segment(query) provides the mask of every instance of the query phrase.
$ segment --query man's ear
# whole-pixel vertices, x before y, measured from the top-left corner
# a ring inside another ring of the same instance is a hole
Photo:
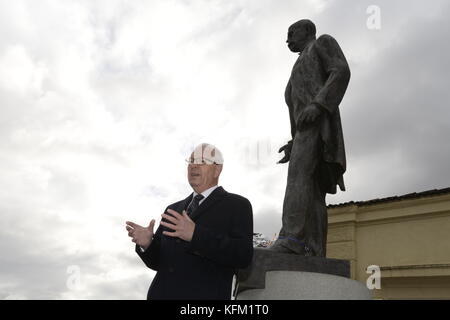
[[[222,164],[218,165],[215,165],[216,169],[215,167],[215,178],[218,178],[220,176],[223,166]]]

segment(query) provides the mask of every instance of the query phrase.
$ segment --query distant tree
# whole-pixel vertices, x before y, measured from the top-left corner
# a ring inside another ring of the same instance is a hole
[[[256,247],[262,247],[264,248],[269,246],[270,245],[272,241],[266,238],[263,234],[259,233],[253,233],[253,246]]]

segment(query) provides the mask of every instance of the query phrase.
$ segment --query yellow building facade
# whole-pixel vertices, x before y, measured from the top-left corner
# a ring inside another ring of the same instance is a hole
[[[377,299],[450,299],[450,188],[381,199],[332,205],[328,205],[328,219],[329,223],[327,249],[327,257],[350,260],[351,266],[351,278],[366,283],[376,286],[377,269],[381,273],[379,289],[372,289],[373,297]]]

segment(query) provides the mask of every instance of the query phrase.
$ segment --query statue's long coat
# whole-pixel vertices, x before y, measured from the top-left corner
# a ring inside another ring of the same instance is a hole
[[[321,116],[314,125],[319,125],[321,139],[323,143],[322,154],[319,165],[319,170],[321,185],[325,192],[335,194],[337,184],[343,192],[345,190],[343,175],[346,169],[346,162],[344,142],[339,109],[339,105],[346,91],[350,77],[350,72],[348,64],[342,51],[336,40],[329,35],[322,35],[316,40],[311,41],[300,55],[293,68],[285,93],[285,99],[289,109],[292,137],[299,133],[298,118],[304,108],[310,104],[316,104],[323,111]]]

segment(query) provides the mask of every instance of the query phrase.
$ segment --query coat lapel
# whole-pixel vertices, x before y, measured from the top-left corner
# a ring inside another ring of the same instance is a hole
[[[192,213],[191,218],[195,222],[199,217],[201,215],[212,205],[223,198],[227,193],[222,187],[217,187],[200,205],[196,210]],[[190,199],[189,200],[189,202],[185,205],[187,206],[192,198],[192,193],[186,200]]]
[[[190,202],[192,201],[193,193],[192,193],[180,203],[175,210],[181,214],[183,210],[187,210],[187,208]]]

